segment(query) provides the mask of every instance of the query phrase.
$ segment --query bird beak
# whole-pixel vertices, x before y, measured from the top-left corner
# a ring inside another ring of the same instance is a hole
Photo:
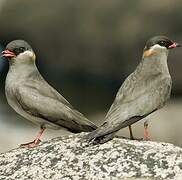
[[[177,47],[181,47],[181,45],[175,42],[173,44],[168,47],[168,49],[172,49]]]
[[[17,55],[13,52],[7,49],[4,51],[2,51],[2,57],[11,58],[16,56]]]

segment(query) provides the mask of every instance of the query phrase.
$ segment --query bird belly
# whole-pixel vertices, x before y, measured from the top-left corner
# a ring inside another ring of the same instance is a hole
[[[60,126],[59,126],[48,121],[42,118],[34,116],[26,112],[18,103],[16,99],[13,95],[12,88],[10,91],[10,87],[7,91],[6,89],[6,97],[9,105],[20,115],[26,119],[40,126],[41,126],[53,129],[59,129],[62,127]]]

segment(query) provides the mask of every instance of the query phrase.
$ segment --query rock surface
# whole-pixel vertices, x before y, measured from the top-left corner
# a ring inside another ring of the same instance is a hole
[[[80,138],[83,134],[61,137],[53,139],[47,142],[42,143],[37,147],[29,149],[25,148],[20,148],[12,150],[6,153],[0,154],[0,179],[2,180],[9,179],[7,180],[16,179],[33,179],[37,180],[48,179],[62,179],[66,180],[73,179],[100,179],[159,179],[169,179],[182,180],[182,149],[171,144],[148,141],[135,141],[115,138],[111,141],[101,145],[95,145],[95,146],[80,142]]]

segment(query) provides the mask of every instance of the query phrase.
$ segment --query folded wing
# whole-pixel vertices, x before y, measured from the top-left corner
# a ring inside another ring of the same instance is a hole
[[[74,109],[72,105],[62,96],[54,89],[50,86],[44,82],[40,82],[42,83],[42,87],[39,80],[39,84],[38,85],[36,81],[30,83],[26,82],[22,85],[16,89],[16,97],[18,101],[19,104],[24,111],[30,115],[36,118],[36,117],[41,118],[48,123],[51,123],[66,128],[70,131],[76,133],[84,131],[91,131],[97,128],[97,126],[86,118],[83,114]]]

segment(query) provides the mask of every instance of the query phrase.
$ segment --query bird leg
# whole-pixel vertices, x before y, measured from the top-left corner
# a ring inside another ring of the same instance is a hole
[[[139,140],[140,141],[144,139],[142,138],[134,138],[131,125],[129,125],[130,138],[132,140]]]
[[[34,141],[28,143],[22,144],[21,143],[20,147],[27,147],[30,148],[35,147],[42,141],[40,139],[42,135],[46,128],[45,127],[41,127],[39,132]]]
[[[144,124],[144,139],[146,140],[150,140],[150,138],[148,130],[148,121],[145,121]]]
[[[132,134],[132,129],[131,125],[129,125],[129,129],[130,137],[131,140],[134,140],[133,133]]]
[[[143,138],[134,138],[131,125],[127,126],[129,127],[130,138],[118,135],[114,136],[117,138],[127,139],[134,140],[143,140]]]

